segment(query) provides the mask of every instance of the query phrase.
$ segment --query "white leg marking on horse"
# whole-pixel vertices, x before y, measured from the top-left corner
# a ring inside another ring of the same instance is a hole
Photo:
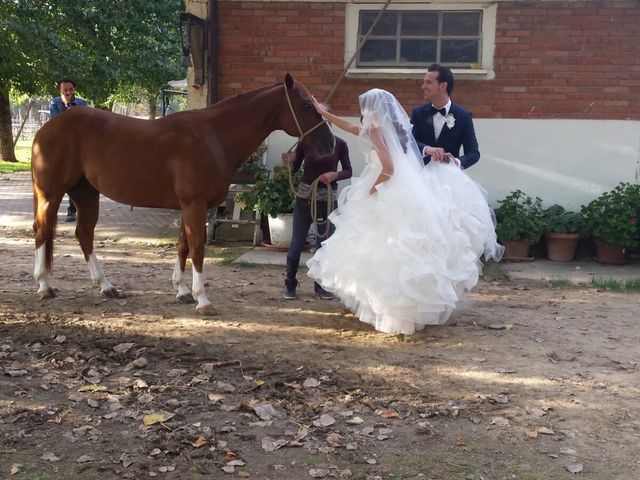
[[[184,275],[184,271],[180,269],[180,260],[181,259],[177,258],[175,263],[172,277],[172,281],[175,289],[177,287],[177,298],[184,296],[190,295],[191,293],[186,283]]]
[[[91,253],[87,262],[92,281],[94,285],[100,285],[101,289],[101,292],[109,291],[114,289],[113,285],[106,279],[104,272],[101,265],[96,256],[95,253]]]
[[[204,285],[204,279],[203,274],[197,272],[194,266],[192,270],[193,274],[192,292],[198,303],[196,309],[199,309],[208,305],[212,305],[207,296]]]
[[[48,290],[50,288],[49,277],[48,273],[46,269],[46,245],[44,244],[36,249],[35,254],[35,261],[34,276],[35,280],[39,282],[39,286],[38,293]]]

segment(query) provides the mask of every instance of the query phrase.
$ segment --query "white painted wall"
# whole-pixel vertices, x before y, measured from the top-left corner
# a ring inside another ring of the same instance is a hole
[[[565,120],[478,119],[474,121],[481,154],[481,160],[468,170],[469,175],[481,184],[488,192],[491,205],[497,206],[496,201],[503,198],[511,191],[519,189],[532,196],[540,196],[545,206],[558,203],[569,209],[576,209],[622,181],[631,182],[638,181],[640,174],[640,121],[586,120]],[[296,139],[281,132],[275,132],[269,137],[267,163],[269,167],[280,163],[280,154],[290,148]],[[335,132],[348,142],[355,177],[362,171],[364,164],[364,150],[359,139],[334,127]],[[352,118],[355,123],[360,119]]]

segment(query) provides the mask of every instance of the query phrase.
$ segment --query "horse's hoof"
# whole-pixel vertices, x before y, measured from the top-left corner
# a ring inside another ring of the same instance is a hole
[[[125,295],[118,291],[115,287],[111,287],[111,288],[103,290],[101,291],[102,295],[108,298],[116,298],[116,299],[125,297]]]
[[[196,311],[200,314],[202,315],[209,316],[217,314],[216,310],[212,304],[209,304],[205,305],[196,307]]]
[[[193,294],[188,293],[186,294],[178,295],[177,298],[181,303],[186,304],[191,304],[196,302],[196,301],[192,295]]]
[[[48,298],[52,298],[56,297],[56,295],[55,291],[51,286],[46,289],[38,292],[38,293],[40,300],[43,300]]]

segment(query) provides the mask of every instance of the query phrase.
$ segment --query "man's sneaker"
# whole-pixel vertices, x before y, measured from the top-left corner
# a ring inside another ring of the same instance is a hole
[[[333,294],[324,289],[321,285],[320,285],[316,283],[314,285],[314,290],[316,295],[321,299],[326,300],[330,300],[335,298]]]
[[[65,217],[65,222],[69,222],[68,223],[77,221],[76,220],[76,214],[72,212],[68,212],[66,218]]]
[[[296,288],[298,284],[297,280],[285,280],[285,286],[283,296],[283,298],[289,300],[293,300],[297,298],[296,292]]]

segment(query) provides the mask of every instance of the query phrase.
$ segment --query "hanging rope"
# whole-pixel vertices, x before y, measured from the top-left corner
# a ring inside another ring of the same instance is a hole
[[[391,2],[391,0],[386,0],[386,1],[382,8],[378,13],[372,24],[358,46],[347,64],[344,68],[341,74],[332,87],[325,99],[325,103],[328,104],[336,91],[338,87],[345,77],[348,70],[358,55],[371,34],[381,18],[383,14]]]
[[[332,185],[327,185],[327,211],[324,221],[318,222],[317,218],[317,192],[319,180],[317,177],[311,185],[311,213],[312,223],[316,226],[316,230],[320,236],[318,227],[323,225],[325,226],[324,233],[319,238],[325,238],[328,234],[330,230],[330,224],[329,215],[333,210],[334,202]],[[325,99],[325,103],[329,103],[336,91],[338,87],[344,79],[348,70],[353,63],[380,20],[383,14],[391,2],[391,0],[387,0],[384,4],[348,62],[343,69],[340,75],[332,87]],[[301,135],[296,142],[287,152],[289,154],[298,144],[303,138],[320,125],[316,125],[313,129],[302,135],[302,131],[294,112],[287,92],[287,99],[295,121]],[[295,198],[297,193],[293,183],[293,175],[291,162],[287,160],[286,165],[288,170],[290,189]]]

